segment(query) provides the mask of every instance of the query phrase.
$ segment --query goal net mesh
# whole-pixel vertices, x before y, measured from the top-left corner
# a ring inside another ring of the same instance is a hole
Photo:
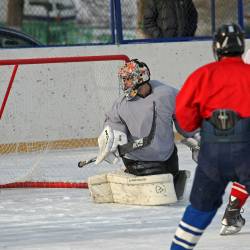
[[[118,168],[105,162],[99,165],[90,164],[81,169],[77,167],[78,161],[85,160],[95,157],[98,151],[97,146],[97,138],[102,129],[105,113],[111,106],[114,100],[119,96],[120,92],[117,74],[118,69],[128,60],[128,56],[120,55],[103,56],[62,58],[48,58],[5,60],[0,60],[0,79],[1,83],[0,88],[1,117],[0,136],[0,188],[15,187],[87,187],[86,180],[90,176]]]

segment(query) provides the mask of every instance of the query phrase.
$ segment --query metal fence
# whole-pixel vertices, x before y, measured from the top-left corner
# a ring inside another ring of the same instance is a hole
[[[143,6],[148,2],[144,0],[48,0],[0,0],[0,22],[2,26],[15,28],[23,31],[35,38],[45,45],[66,45],[89,44],[104,44],[127,43],[137,42],[142,40],[146,40],[150,42],[159,41],[169,41],[197,39],[202,39],[211,37],[217,26],[226,23],[232,22],[239,23],[245,30],[247,34],[250,34],[250,0],[192,0],[198,12],[198,22],[196,31],[194,35],[189,37],[175,36],[166,36],[155,39],[147,36],[144,31],[143,13]],[[153,0],[156,2],[161,0]]]

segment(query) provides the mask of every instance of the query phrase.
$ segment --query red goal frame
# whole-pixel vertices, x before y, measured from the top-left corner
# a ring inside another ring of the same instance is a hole
[[[40,58],[34,58],[16,59],[12,59],[0,60],[0,65],[4,66],[9,66],[13,65],[14,67],[4,96],[3,101],[0,108],[0,119],[2,119],[7,102],[10,95],[17,72],[20,65],[37,64],[49,64],[60,63],[81,62],[85,62],[108,61],[122,61],[127,62],[130,60],[129,57],[123,54],[118,54],[114,55],[109,55],[87,56],[60,57]],[[87,182],[76,183],[68,182],[38,182],[26,181],[24,182],[17,182],[0,185],[0,188],[88,188]]]

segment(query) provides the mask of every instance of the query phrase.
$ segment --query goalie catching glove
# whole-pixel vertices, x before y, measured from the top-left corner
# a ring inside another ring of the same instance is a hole
[[[99,164],[100,163],[104,160],[108,162],[113,164],[117,162],[118,158],[118,156],[117,149],[118,145],[122,145],[127,143],[127,135],[123,132],[115,130],[113,130],[110,126],[106,126],[98,138],[99,154],[98,152],[97,158],[95,162],[95,164]]]

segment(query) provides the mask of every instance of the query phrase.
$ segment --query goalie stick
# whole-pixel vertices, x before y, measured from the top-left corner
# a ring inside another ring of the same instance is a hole
[[[122,145],[118,145],[118,152],[120,157],[124,156],[124,155],[133,151],[139,149],[143,148],[151,144],[155,134],[156,122],[156,106],[154,101],[153,103],[153,116],[152,125],[149,133],[148,136],[132,141]],[[95,157],[88,160],[78,162],[78,167],[81,168],[90,163],[95,162],[95,161],[97,157]]]
[[[95,162],[95,161],[97,157],[95,157],[88,160],[82,161],[80,161],[78,163],[78,167],[81,168],[88,164]]]

